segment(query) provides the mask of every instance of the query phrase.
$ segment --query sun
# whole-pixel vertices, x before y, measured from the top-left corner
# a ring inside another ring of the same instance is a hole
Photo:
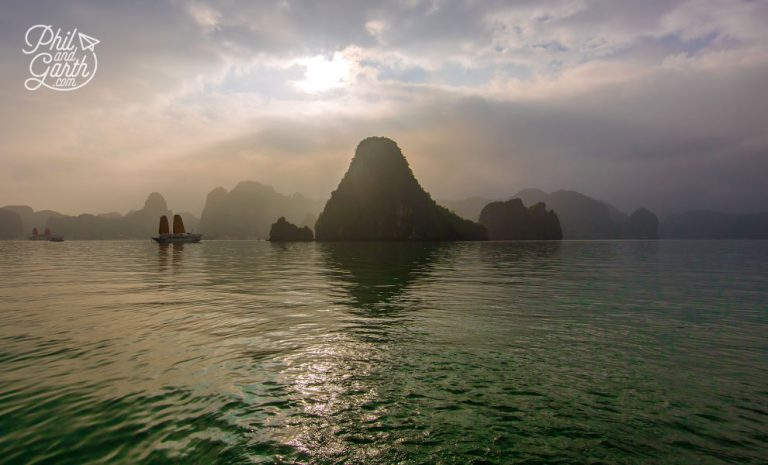
[[[321,55],[305,58],[297,61],[299,64],[305,67],[304,79],[295,83],[298,88],[307,93],[317,93],[346,86],[348,84],[352,66],[352,62],[339,53],[335,53],[331,59]]]

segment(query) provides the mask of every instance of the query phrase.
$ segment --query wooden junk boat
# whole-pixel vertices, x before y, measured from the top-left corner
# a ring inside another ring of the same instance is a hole
[[[161,244],[176,243],[196,243],[200,241],[202,237],[202,234],[196,233],[190,233],[186,232],[181,215],[175,214],[173,220],[173,232],[171,233],[169,229],[169,224],[167,216],[164,215],[160,217],[159,232],[157,236],[153,236],[152,239]]]
[[[35,227],[32,232],[32,234],[29,238],[29,240],[40,241],[62,242],[64,241],[63,237],[56,235],[52,235],[50,228],[46,227],[43,235],[39,234],[38,229]]]

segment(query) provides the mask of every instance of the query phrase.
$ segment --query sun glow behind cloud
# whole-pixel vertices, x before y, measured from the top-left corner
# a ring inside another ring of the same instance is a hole
[[[95,80],[75,95],[32,94],[19,85],[29,63],[14,45],[42,15],[54,23],[71,23],[72,2],[24,2],[0,19],[0,56],[6,66],[0,67],[0,195],[6,203],[24,203],[76,213],[131,208],[151,190],[160,190],[180,208],[200,211],[206,190],[248,178],[317,197],[326,197],[343,171],[356,142],[368,135],[388,135],[401,143],[425,187],[437,197],[504,196],[523,187],[570,188],[632,208],[645,205],[658,212],[691,207],[754,209],[766,207],[755,192],[763,192],[768,145],[763,126],[768,110],[762,95],[768,95],[768,34],[763,26],[768,16],[768,3],[745,0],[670,0],[655,2],[576,0],[439,2],[419,1],[372,3],[196,0],[192,2],[149,2],[140,6],[108,2],[87,5],[89,13],[73,23],[102,40],[104,64]],[[117,188],[125,192],[125,203],[93,193]],[[665,190],[651,199],[646,179],[654,179]],[[175,168],[169,173],[156,170],[171,159]]]
[[[304,79],[299,81],[294,82],[295,87],[307,93],[313,94],[344,87],[349,84],[352,72],[352,67],[353,63],[338,52],[334,54],[330,60],[326,57],[321,55],[305,58],[297,60],[297,63],[305,67]]]

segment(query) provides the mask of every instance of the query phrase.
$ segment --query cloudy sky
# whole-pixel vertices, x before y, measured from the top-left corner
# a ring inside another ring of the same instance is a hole
[[[768,2],[761,0],[658,0],[444,1],[440,0],[342,1],[201,1],[149,0],[126,2],[3,1],[0,16],[0,204],[22,204],[69,213],[123,211],[140,206],[149,191],[163,192],[172,209],[200,211],[209,190],[249,179],[272,185],[279,191],[326,198],[345,171],[358,140],[370,135],[386,135],[398,141],[422,185],[437,198],[506,197],[525,187],[577,190],[629,210],[645,205],[662,215],[687,209],[768,210]],[[30,58],[22,52],[26,30],[37,23],[72,29],[97,37],[98,72],[90,83],[77,91],[25,90]]]

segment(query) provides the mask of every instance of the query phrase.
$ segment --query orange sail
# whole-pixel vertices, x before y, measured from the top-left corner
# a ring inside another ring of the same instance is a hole
[[[164,214],[160,219],[159,230],[159,234],[163,235],[164,234],[169,234],[170,230],[169,229],[169,224],[168,219]]]
[[[180,215],[176,214],[175,216],[174,214],[173,225],[173,233],[176,234],[181,234],[185,233],[185,229],[184,226],[182,219]]]

